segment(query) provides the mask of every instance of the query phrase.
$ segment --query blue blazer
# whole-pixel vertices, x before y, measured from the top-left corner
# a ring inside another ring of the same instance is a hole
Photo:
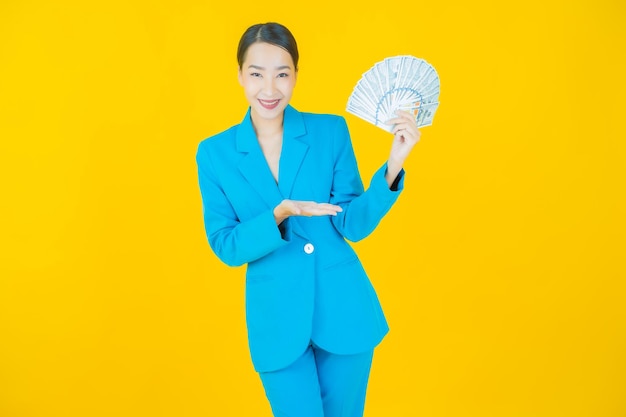
[[[196,157],[206,233],[212,250],[228,266],[246,265],[246,318],[250,353],[255,370],[262,372],[281,369],[299,357],[312,341],[325,350],[339,354],[360,353],[374,348],[388,331],[388,326],[375,292],[356,254],[346,240],[357,241],[369,235],[395,202],[403,188],[404,170],[399,175],[395,192],[390,190],[385,179],[386,163],[374,174],[368,191],[364,190],[345,120],[341,116],[301,113],[289,105],[284,112],[283,141],[277,184],[267,164],[253,129],[249,109],[242,123],[200,142]],[[344,211],[335,216],[309,217],[290,217],[277,227],[272,210],[285,198],[289,199],[332,203],[342,207]]]

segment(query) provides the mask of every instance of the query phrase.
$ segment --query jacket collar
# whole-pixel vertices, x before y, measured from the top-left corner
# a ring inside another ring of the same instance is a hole
[[[290,198],[297,173],[308,150],[309,146],[306,142],[306,129],[302,114],[289,105],[285,108],[283,123],[283,141],[279,165],[279,177],[277,185],[268,166],[259,144],[252,124],[250,107],[236,132],[236,148],[238,152],[246,153],[239,164],[238,168],[247,181],[261,194],[268,205],[274,207],[285,198]]]
[[[259,147],[256,134],[252,123],[250,106],[244,118],[238,127],[236,135],[236,143],[237,151],[242,152],[249,152],[253,149]],[[283,140],[300,137],[306,134],[306,130],[302,114],[290,105],[285,108],[283,123]]]

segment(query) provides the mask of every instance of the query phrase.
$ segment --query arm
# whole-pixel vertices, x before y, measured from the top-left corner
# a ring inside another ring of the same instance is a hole
[[[343,211],[332,219],[337,230],[347,239],[357,241],[366,237],[373,231],[397,199],[404,186],[404,171],[402,167],[406,158],[415,144],[419,139],[419,132],[411,115],[407,113],[389,121],[394,124],[394,139],[388,161],[373,175],[369,188],[364,192],[345,119],[342,119],[337,129],[334,146],[335,163],[331,196],[331,203],[342,207]]]
[[[287,221],[282,223],[280,228],[277,226],[272,208],[269,208],[256,217],[243,222],[239,220],[233,208],[221,187],[214,169],[215,165],[212,160],[210,153],[200,144],[196,156],[200,189],[202,198],[204,224],[209,243],[212,249],[221,261],[230,266],[239,266],[258,259],[287,244],[291,238],[291,230]]]

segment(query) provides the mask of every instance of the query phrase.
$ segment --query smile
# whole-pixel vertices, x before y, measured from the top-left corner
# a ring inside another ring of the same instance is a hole
[[[280,99],[272,100],[264,100],[258,99],[259,103],[266,109],[271,110],[277,107],[280,101]]]

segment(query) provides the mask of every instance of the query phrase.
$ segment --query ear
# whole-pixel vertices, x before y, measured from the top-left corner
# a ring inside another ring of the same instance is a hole
[[[243,86],[243,77],[241,68],[238,68],[238,81],[241,86]]]

